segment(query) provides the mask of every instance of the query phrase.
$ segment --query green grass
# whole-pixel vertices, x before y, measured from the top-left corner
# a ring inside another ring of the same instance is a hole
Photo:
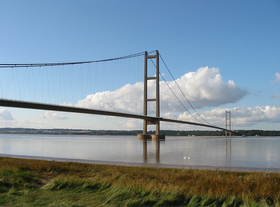
[[[0,206],[209,206],[242,206],[246,207],[265,206],[280,206],[280,175],[276,173],[252,172],[238,172],[222,171],[200,170],[191,170],[120,166],[87,164],[67,162],[62,162],[22,159],[7,158],[0,158]]]

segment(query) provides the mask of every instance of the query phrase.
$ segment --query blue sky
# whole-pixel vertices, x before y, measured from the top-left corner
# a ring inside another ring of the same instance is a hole
[[[217,119],[227,109],[232,111],[234,129],[279,129],[280,115],[280,57],[280,1],[276,0],[241,0],[229,1],[225,0],[201,1],[194,0],[182,1],[73,1],[29,1],[0,0],[0,63],[66,62],[96,60],[122,56],[139,52],[158,50],[176,79],[185,87],[186,93],[199,112],[210,120]],[[35,111],[6,108],[0,108],[0,127],[69,128],[110,129],[142,129],[141,121],[94,116],[80,115],[42,111]],[[81,106],[92,104],[97,95],[96,91],[78,96],[77,100],[71,101],[72,106],[80,102]],[[104,88],[107,84],[100,82],[99,90],[103,103],[110,103],[111,99],[103,91],[109,91],[117,98],[117,88]],[[188,115],[175,107],[174,110],[161,112],[163,116],[184,119],[189,119]],[[162,129],[197,129],[190,126],[172,125],[164,124]],[[4,86],[7,71],[0,71],[1,82]],[[125,82],[125,76],[121,73],[118,78]],[[197,77],[201,77],[202,84],[193,80]],[[217,97],[215,105],[210,97]],[[18,72],[17,77],[22,78],[22,73]],[[130,83],[132,88],[137,88],[134,83]],[[193,95],[202,93],[201,98]],[[229,81],[234,82],[234,86],[230,85]],[[216,93],[207,89],[215,89]],[[169,104],[167,96],[165,104]],[[186,73],[188,78],[182,78]],[[90,68],[97,68],[93,64]],[[131,65],[136,64],[132,61]]]

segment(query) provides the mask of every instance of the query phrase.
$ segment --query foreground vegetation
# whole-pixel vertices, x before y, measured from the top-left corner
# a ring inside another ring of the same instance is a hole
[[[147,167],[136,167],[101,165],[77,163],[8,158],[0,157],[0,206],[110,206],[280,206],[280,175],[276,173],[252,172],[239,172],[200,170],[168,169]]]

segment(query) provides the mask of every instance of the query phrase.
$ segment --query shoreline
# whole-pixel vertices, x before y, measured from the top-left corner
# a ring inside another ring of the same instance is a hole
[[[90,164],[95,164],[124,166],[139,167],[147,167],[164,168],[185,169],[211,170],[227,171],[242,172],[257,172],[276,173],[280,173],[280,168],[271,168],[249,167],[239,167],[221,166],[199,165],[181,165],[167,164],[163,164],[157,163],[159,164],[151,163],[142,163],[126,162],[108,161],[96,160],[80,159],[62,158],[52,157],[34,156],[20,155],[0,154],[0,157],[19,158],[25,159],[44,160],[48,161],[67,162],[81,163]]]
[[[76,129],[54,128],[50,129],[26,128],[15,128],[5,127],[0,129],[0,134],[33,134],[64,135],[105,135],[110,136],[108,135],[129,136],[136,136],[143,133],[141,129],[127,130],[120,130],[116,129],[110,130],[105,130],[83,129]],[[161,130],[161,134],[168,136],[188,136],[192,137],[203,136],[214,136],[225,137],[224,131],[218,130],[165,130]],[[280,131],[276,130],[266,130],[252,129],[248,130],[244,129],[236,129],[237,134],[248,137],[255,136],[280,136]],[[151,131],[150,134],[155,134],[155,131]]]

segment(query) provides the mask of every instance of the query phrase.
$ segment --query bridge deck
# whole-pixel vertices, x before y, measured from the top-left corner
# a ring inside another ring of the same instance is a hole
[[[108,111],[102,110],[90,109],[75,107],[66,106],[60,105],[46,104],[33,102],[29,102],[12,100],[4,99],[0,99],[0,106],[9,107],[21,108],[30,109],[47,110],[56,111],[67,112],[78,113],[89,114],[102,115],[119,117],[139,119],[151,121],[159,121],[184,124],[193,125],[224,130],[235,134],[239,134],[235,132],[228,130],[224,128],[205,124],[186,121],[169,119],[164,118],[160,117],[160,118],[156,117],[141,115],[127,113]]]

